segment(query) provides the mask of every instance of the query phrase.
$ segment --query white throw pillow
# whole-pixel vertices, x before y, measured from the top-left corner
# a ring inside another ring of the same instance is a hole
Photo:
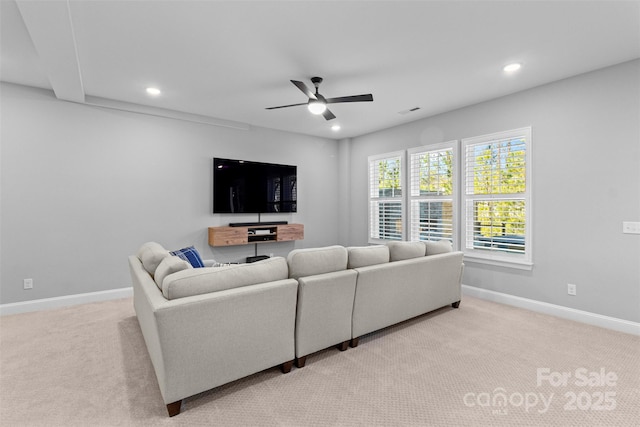
[[[451,252],[453,250],[451,241],[445,240],[441,240],[436,242],[434,241],[425,241],[426,247],[426,256],[433,255]]]
[[[348,268],[356,268],[385,263],[389,263],[390,256],[388,247],[384,245],[371,245],[373,246],[353,247],[347,247],[348,255]]]
[[[289,277],[296,279],[309,276],[344,270],[347,268],[348,255],[345,247],[337,245],[325,247],[317,248],[296,249],[290,252],[287,258],[289,269]]]
[[[420,241],[411,242],[399,241],[393,241],[387,243],[390,253],[390,261],[397,261],[425,256],[426,254],[426,247],[424,242]]]
[[[162,290],[162,285],[164,278],[171,274],[184,270],[193,268],[189,262],[182,259],[177,256],[166,256],[160,263],[157,268],[155,272],[154,279],[159,289]]]
[[[153,242],[148,242],[143,244],[138,251],[137,255],[144,267],[147,272],[153,277],[158,266],[162,260],[166,257],[170,255],[168,251],[162,247],[159,243]]]

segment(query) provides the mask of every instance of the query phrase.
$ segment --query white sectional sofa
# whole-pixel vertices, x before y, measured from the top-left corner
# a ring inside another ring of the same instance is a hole
[[[171,417],[180,413],[182,399],[280,364],[283,373],[290,372],[294,359],[299,369],[304,366],[308,355],[336,344],[340,350],[358,346],[360,336],[450,304],[457,308],[460,301],[460,287],[463,265],[461,252],[452,252],[449,242],[396,242],[385,245],[346,248],[341,246],[293,250],[287,258],[277,257],[254,263],[217,267],[192,268],[189,263],[171,255],[158,243],[151,242],[143,245],[135,256],[129,257],[134,293],[134,306],[165,404]]]
[[[217,267],[192,268],[170,254],[156,243],[147,243],[141,248],[137,255],[128,257],[133,283],[135,310],[169,415],[173,416],[180,413],[182,399],[280,364],[284,373],[291,370],[294,358],[294,339],[298,282],[288,278],[288,268],[285,258],[277,257],[256,263]]]
[[[453,252],[449,241],[434,242],[393,242],[383,245],[344,248],[340,246],[294,250],[287,257],[291,276],[299,281],[298,308],[296,323],[296,366],[303,367],[309,354],[336,344],[340,350],[346,350],[348,341],[353,348],[358,345],[360,336],[426,313],[450,304],[457,308],[461,298],[461,283],[463,268],[463,252]]]
[[[356,288],[357,272],[348,268],[348,250],[341,246],[329,246],[331,247],[293,250],[288,256],[290,276],[298,281],[298,298],[296,322],[296,367],[304,367],[307,355],[338,344],[341,351],[346,350],[351,339],[353,302]]]
[[[359,256],[360,263],[351,265],[358,274],[352,314],[352,347],[357,346],[360,336],[426,313],[450,304],[457,309],[461,298],[461,281],[463,269],[463,252],[451,252],[448,243],[414,242],[393,242],[388,245],[364,250],[357,248],[350,248],[350,260],[354,252],[389,252],[389,262],[374,262],[381,256]]]

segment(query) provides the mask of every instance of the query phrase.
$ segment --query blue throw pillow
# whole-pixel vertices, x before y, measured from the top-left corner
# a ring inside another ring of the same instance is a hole
[[[171,254],[176,256],[188,262],[195,268],[200,268],[205,266],[200,255],[196,249],[192,246],[171,252]]]

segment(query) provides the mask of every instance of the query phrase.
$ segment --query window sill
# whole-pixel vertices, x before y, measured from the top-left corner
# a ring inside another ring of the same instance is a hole
[[[483,264],[528,271],[531,271],[533,268],[533,263],[529,261],[519,260],[509,260],[492,258],[482,257],[466,253],[464,255],[464,262]]]

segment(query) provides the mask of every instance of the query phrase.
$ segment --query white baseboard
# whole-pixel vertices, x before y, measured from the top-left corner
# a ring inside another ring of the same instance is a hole
[[[522,308],[541,313],[559,317],[591,325],[640,336],[640,323],[630,321],[566,307],[520,297],[493,291],[466,285],[462,285],[462,290],[463,294],[478,298]]]
[[[66,307],[80,304],[118,299],[131,297],[133,294],[133,287],[103,291],[57,297],[28,301],[4,304],[0,304],[0,316],[52,309]]]
[[[462,285],[463,294],[478,298],[509,305],[588,324],[622,332],[640,336],[640,323],[625,320],[539,301],[529,299],[493,291],[466,285]],[[0,315],[9,315],[58,308],[87,303],[132,297],[133,293],[132,287],[118,289],[43,299],[0,305]]]

